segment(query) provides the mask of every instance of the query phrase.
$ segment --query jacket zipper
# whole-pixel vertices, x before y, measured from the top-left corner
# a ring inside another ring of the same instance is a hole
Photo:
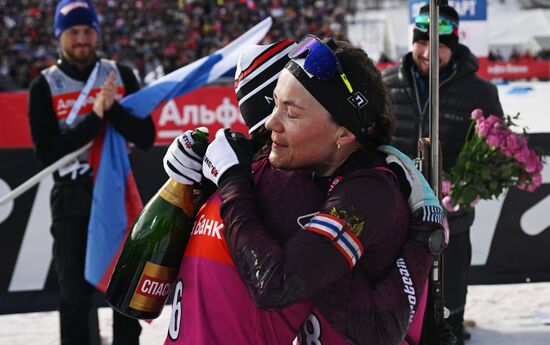
[[[423,123],[424,115],[426,112],[428,108],[429,102],[429,96],[428,94],[428,98],[423,107],[421,107],[418,92],[418,88],[416,83],[416,79],[413,68],[411,66],[411,73],[413,78],[413,82],[415,93],[417,106],[420,116],[420,121],[418,127],[418,136],[417,141],[421,139],[422,138],[423,128]],[[455,69],[451,75],[442,82],[440,83],[439,87],[440,91],[443,85],[444,85],[452,79],[457,72]]]

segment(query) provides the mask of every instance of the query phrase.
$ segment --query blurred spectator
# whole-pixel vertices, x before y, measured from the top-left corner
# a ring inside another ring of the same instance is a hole
[[[533,53],[529,50],[521,51],[516,48],[513,48],[509,55],[508,60],[504,59],[499,49],[495,50],[490,50],[488,57],[489,61],[494,62],[503,61],[518,62],[527,63],[534,60],[541,59],[550,60],[550,49],[540,49],[537,53]]]
[[[500,50],[496,49],[498,50],[491,50],[488,57],[489,61],[495,62],[498,61],[502,61],[503,59],[502,55],[501,54]]]
[[[509,61],[511,61],[516,62],[520,60],[521,55],[518,50],[514,47],[510,53],[509,57]]]
[[[550,60],[550,49],[543,49],[538,52],[537,57],[541,59]]]
[[[521,54],[520,59],[522,61],[527,61],[527,62],[535,59],[531,53],[531,52],[527,50]]]
[[[385,52],[381,52],[378,62],[380,64],[388,63],[393,62]]]
[[[298,40],[308,33],[346,39],[345,12],[345,0],[169,0],[95,0],[102,29],[101,38],[105,56],[131,66],[141,82],[149,82],[224,46],[266,17],[272,15],[274,23],[264,43],[287,39]],[[45,67],[54,63],[58,56],[58,45],[52,31],[53,14],[57,0],[0,0],[0,89],[10,85],[19,88],[27,88],[30,81]]]

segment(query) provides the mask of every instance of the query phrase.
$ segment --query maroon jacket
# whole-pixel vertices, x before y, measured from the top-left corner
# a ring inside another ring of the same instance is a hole
[[[379,169],[385,165],[383,157],[356,153],[331,178],[312,178],[301,172],[287,172],[267,167],[255,188],[250,179],[236,179],[221,187],[222,206],[221,213],[225,226],[225,237],[233,259],[256,304],[267,309],[279,309],[305,298],[312,298],[317,306],[334,327],[352,343],[397,343],[402,340],[406,331],[410,314],[409,302],[403,291],[402,275],[396,265],[396,260],[403,250],[410,219],[409,209],[395,177],[389,170]],[[310,224],[301,229],[299,220],[304,226],[312,216],[287,219],[285,210],[293,210],[311,199],[318,200],[320,214],[315,217],[321,220],[334,220],[338,237],[332,238]],[[406,247],[414,260],[411,275],[418,271],[419,279],[415,279],[414,286],[423,287],[430,260],[419,244]],[[342,248],[342,236],[357,242],[361,256],[357,261],[351,260]],[[380,289],[375,291],[372,286],[380,282]],[[279,205],[270,205],[266,200],[274,200]],[[338,220],[343,225],[338,230]],[[388,279],[381,280],[386,274]]]

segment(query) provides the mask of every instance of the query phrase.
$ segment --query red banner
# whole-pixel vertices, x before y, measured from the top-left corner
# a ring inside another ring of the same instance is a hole
[[[27,147],[32,146],[29,127],[28,123],[27,104],[28,93],[25,91],[20,92],[0,92],[0,147]]]
[[[534,78],[542,80],[546,80],[550,79],[550,60],[521,60],[512,62],[510,61],[489,62],[483,67],[483,61],[481,61],[480,70],[478,74],[482,77],[489,80],[494,79],[512,80],[523,79],[532,79]]]
[[[158,107],[152,114],[157,133],[155,144],[169,144],[178,135],[189,129],[193,129],[199,126],[206,126],[212,135],[220,128],[231,128],[247,134],[247,129],[238,110],[238,105],[232,86],[207,86],[188,94],[169,101]],[[0,147],[28,147],[32,145],[28,120],[27,92],[10,92],[0,94]]]
[[[156,144],[170,144],[174,138],[188,129],[193,129],[199,126],[207,126],[212,137],[219,128],[231,128],[246,133],[248,132],[238,108],[238,104],[235,95],[234,90],[232,86],[208,86],[197,90],[191,93],[169,101],[158,107],[153,113],[153,117],[157,133]]]
[[[206,126],[212,135],[220,128],[229,127],[247,134],[247,129],[240,114],[233,87],[229,85],[221,85],[219,86],[207,86],[190,93],[167,102],[158,107],[153,113],[153,117],[157,131],[156,144],[168,144],[178,135],[188,129],[193,129],[199,126]],[[27,106],[28,92],[0,92],[0,120],[2,124],[0,128],[0,147],[28,147],[32,145],[28,123]],[[480,60],[480,69],[478,74],[485,79],[501,79],[510,80],[535,78],[546,80],[550,79],[550,60],[529,60],[514,62],[488,62],[485,58]],[[378,65],[381,70],[394,65],[394,63]]]
[[[529,79],[550,80],[550,60],[521,60],[513,62],[509,61],[490,62],[485,58],[479,58],[480,67],[477,73],[480,77],[489,80],[497,79],[508,80]],[[382,71],[397,64],[398,63],[393,62],[376,65],[380,71]]]

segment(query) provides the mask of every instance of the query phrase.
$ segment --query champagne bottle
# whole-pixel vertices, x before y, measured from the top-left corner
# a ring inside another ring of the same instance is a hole
[[[193,223],[193,186],[181,184],[170,177],[160,190],[149,201],[137,217],[127,238],[108,286],[106,293],[107,302],[117,311],[131,317],[142,319],[153,319],[159,316],[170,292],[172,284],[177,274],[183,253],[191,232]],[[207,141],[208,132],[206,128],[202,127],[193,133],[193,139]]]

